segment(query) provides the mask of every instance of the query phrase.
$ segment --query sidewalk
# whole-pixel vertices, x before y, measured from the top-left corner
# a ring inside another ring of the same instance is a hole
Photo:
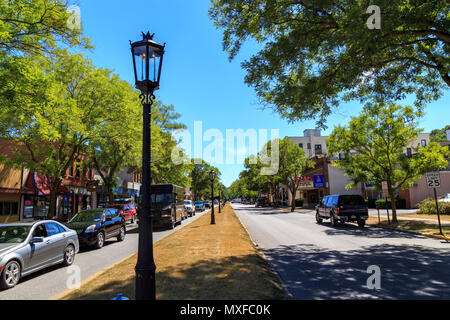
[[[156,283],[157,299],[166,300],[207,300],[211,299],[218,300],[228,299],[233,300],[242,300],[281,299],[285,298],[285,294],[275,275],[261,255],[253,245],[248,234],[239,221],[230,205],[228,203],[220,214],[215,210],[216,225],[210,225],[210,213],[206,214],[184,227],[155,243],[154,247],[155,263],[157,267],[156,274]],[[67,300],[108,300],[120,293],[129,298],[134,300],[136,254],[107,270],[95,278],[81,284],[80,290],[73,290],[61,299]]]

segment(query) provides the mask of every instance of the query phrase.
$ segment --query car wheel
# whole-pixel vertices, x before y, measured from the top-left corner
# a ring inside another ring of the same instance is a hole
[[[12,288],[19,282],[21,273],[21,269],[20,265],[17,261],[13,260],[9,262],[4,266],[3,271],[0,282],[0,288],[4,289],[8,289]]]
[[[365,225],[365,220],[358,220],[357,223],[359,227],[363,228]]]
[[[64,254],[64,258],[63,265],[66,266],[70,266],[74,262],[75,256],[75,249],[73,245],[68,245],[65,249]]]
[[[94,246],[97,249],[99,249],[103,247],[104,243],[104,234],[101,232],[100,231],[97,235],[97,240]]]
[[[120,229],[119,236],[118,234],[117,241],[123,241],[125,238],[126,230],[125,232],[125,228],[123,225]]]
[[[338,224],[338,222],[334,216],[333,212],[332,214],[331,212],[331,219],[330,217],[331,223],[333,226],[337,226]]]
[[[316,213],[316,221],[319,225],[320,224],[323,222],[323,219],[321,219],[319,214],[317,210]]]

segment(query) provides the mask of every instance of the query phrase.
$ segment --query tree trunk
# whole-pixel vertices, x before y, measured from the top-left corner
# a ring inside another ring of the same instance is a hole
[[[52,220],[54,217],[56,212],[57,192],[58,189],[55,190],[53,186],[50,192],[50,201],[49,210],[47,215],[47,219]]]
[[[392,221],[393,223],[397,223],[398,222],[397,218],[396,209],[396,201],[394,193],[394,191],[391,184],[389,180],[388,181],[388,190],[391,201],[392,215]]]
[[[113,188],[110,186],[107,187],[108,191],[109,199],[109,203],[111,206],[114,202],[114,199]]]

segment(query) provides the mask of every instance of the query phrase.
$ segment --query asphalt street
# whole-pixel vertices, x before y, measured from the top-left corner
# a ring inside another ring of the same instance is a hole
[[[428,238],[413,234],[370,227],[359,228],[356,224],[349,223],[343,226],[334,227],[326,220],[321,224],[316,224],[314,211],[302,213],[298,212],[292,213],[270,208],[256,208],[252,205],[232,204],[237,214],[262,252],[264,253],[294,299],[450,299],[450,243],[436,239]],[[367,272],[374,266],[380,270],[380,288],[370,289],[367,284],[376,284],[374,271]]]
[[[74,275],[72,270],[67,267],[54,266],[40,271],[23,278],[16,287],[8,290],[0,291],[0,300],[46,300],[68,289],[67,284],[69,278]],[[107,267],[137,251],[138,245],[138,224],[128,224],[126,237],[123,242],[117,242],[115,238],[105,241],[104,247],[98,250],[93,249],[81,248],[80,252],[76,255],[73,266],[79,266],[81,281],[91,276]],[[207,211],[197,212],[196,215],[185,220],[173,230],[162,229],[153,231],[154,242],[160,239],[188,224],[201,216]]]

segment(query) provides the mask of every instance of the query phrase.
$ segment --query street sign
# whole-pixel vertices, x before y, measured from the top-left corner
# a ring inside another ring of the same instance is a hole
[[[427,187],[430,189],[436,188],[440,188],[441,185],[440,176],[439,172],[430,172],[426,173],[426,179]]]
[[[430,189],[433,189],[434,197],[435,198],[436,210],[440,232],[441,235],[443,235],[440,218],[439,206],[437,196],[436,188],[440,188],[441,184],[440,178],[440,174],[437,170],[437,172],[429,172],[425,174],[426,178],[427,187]]]
[[[314,188],[323,188],[324,186],[324,176],[322,175],[314,175],[313,178],[314,184]]]

